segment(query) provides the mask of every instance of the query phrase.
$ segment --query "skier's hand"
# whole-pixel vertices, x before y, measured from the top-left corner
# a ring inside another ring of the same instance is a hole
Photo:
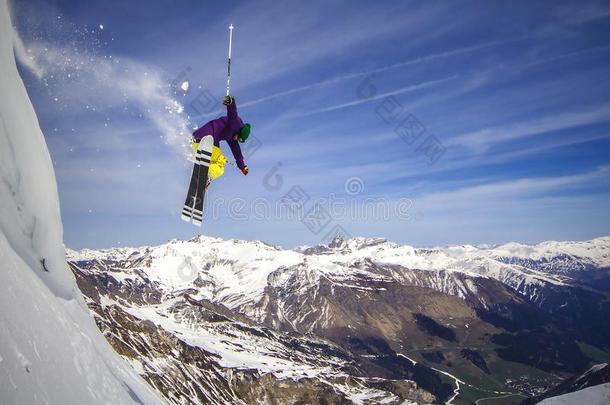
[[[241,170],[244,175],[248,175],[249,171],[248,166],[246,166],[242,169]]]
[[[192,139],[191,142],[191,146],[194,153],[196,153],[198,149],[199,143],[200,142],[195,139]]]
[[[231,96],[225,96],[223,100],[223,103],[226,107],[227,106],[231,105],[234,101],[234,98]]]

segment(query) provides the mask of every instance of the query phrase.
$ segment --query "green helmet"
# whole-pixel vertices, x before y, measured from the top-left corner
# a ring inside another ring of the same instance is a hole
[[[238,138],[239,142],[243,143],[244,142],[247,140],[250,134],[251,129],[251,125],[248,123],[246,123],[241,129],[238,134]]]

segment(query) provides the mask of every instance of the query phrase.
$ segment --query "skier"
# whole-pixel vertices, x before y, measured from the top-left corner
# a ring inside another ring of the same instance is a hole
[[[223,103],[227,108],[227,116],[218,118],[207,123],[192,133],[192,146],[195,154],[192,174],[187,194],[181,215],[182,220],[198,226],[202,226],[205,194],[211,181],[223,175],[225,165],[227,161],[220,148],[220,141],[224,140],[229,144],[237,165],[244,175],[248,175],[248,168],[245,164],[239,143],[245,142],[249,136],[251,128],[249,123],[244,124],[242,120],[238,115],[235,100],[230,94],[232,35],[234,27],[231,23],[229,27],[229,43],[227,69],[227,87]]]
[[[223,175],[225,166],[227,160],[220,148],[220,141],[224,140],[228,143],[236,162],[237,166],[245,176],[248,174],[248,166],[245,164],[239,143],[245,142],[248,138],[250,133],[251,127],[249,123],[244,124],[242,120],[238,115],[235,100],[232,96],[226,95],[223,100],[223,104],[227,107],[227,116],[218,118],[210,121],[196,130],[193,134],[192,147],[196,152],[200,141],[204,136],[211,135],[214,140],[214,145],[210,162],[208,177],[208,183]]]

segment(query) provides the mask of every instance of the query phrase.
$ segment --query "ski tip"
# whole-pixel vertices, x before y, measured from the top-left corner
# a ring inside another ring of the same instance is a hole
[[[202,226],[202,222],[197,220],[193,219],[192,223],[196,226],[200,227]]]
[[[191,221],[191,217],[184,214],[181,214],[181,219],[186,222],[190,222]]]

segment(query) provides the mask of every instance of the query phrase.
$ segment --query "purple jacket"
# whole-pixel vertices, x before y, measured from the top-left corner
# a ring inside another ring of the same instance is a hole
[[[227,106],[227,116],[218,118],[210,121],[192,133],[194,139],[198,141],[205,136],[212,135],[214,139],[214,145],[218,147],[221,140],[226,141],[229,145],[237,165],[240,169],[244,169],[245,165],[240,147],[239,142],[233,139],[234,134],[238,132],[244,125],[243,120],[238,116],[235,100],[232,104]]]

